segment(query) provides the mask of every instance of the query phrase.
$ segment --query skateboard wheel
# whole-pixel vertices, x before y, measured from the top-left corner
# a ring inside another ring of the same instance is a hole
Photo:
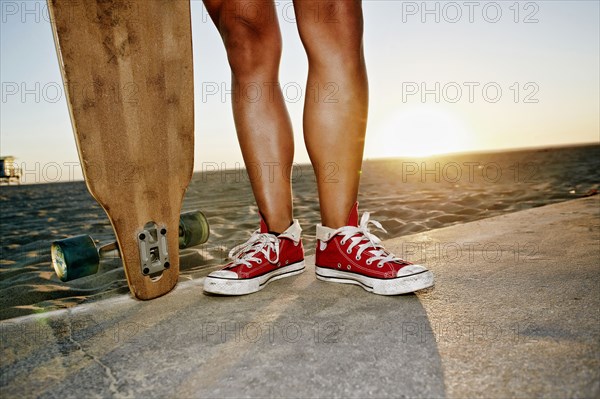
[[[94,242],[90,236],[86,235],[81,235],[53,242],[51,246],[51,251],[52,263],[56,273],[62,281],[68,281],[94,274],[98,271],[100,257]]]
[[[179,233],[179,248],[182,249],[205,243],[208,239],[210,234],[210,230],[207,218],[205,216],[201,211],[191,211],[180,214]]]

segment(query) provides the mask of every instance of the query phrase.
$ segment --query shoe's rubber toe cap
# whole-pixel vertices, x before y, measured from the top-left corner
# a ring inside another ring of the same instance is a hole
[[[219,270],[211,273],[210,273],[208,277],[222,278],[231,279],[237,279],[240,277],[235,272],[228,270]]]
[[[429,270],[424,267],[420,265],[409,265],[402,267],[397,273],[397,277],[401,277],[413,275],[425,272]]]

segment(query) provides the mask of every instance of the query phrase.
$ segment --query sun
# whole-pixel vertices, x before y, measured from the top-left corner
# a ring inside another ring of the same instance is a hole
[[[470,138],[467,129],[462,121],[453,113],[439,106],[421,105],[415,107],[405,108],[387,118],[372,134],[372,137],[367,136],[367,144],[366,155],[373,158],[396,157],[424,157],[434,155],[468,150]]]

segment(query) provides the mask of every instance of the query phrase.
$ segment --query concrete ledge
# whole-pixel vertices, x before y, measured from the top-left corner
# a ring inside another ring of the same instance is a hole
[[[418,295],[427,313],[432,332],[428,334],[426,325],[413,325],[414,333],[404,332],[407,341],[427,343],[436,339],[445,375],[446,392],[449,397],[461,398],[470,397],[599,397],[600,390],[600,197],[594,196],[450,227],[391,241],[386,244],[399,255],[402,250],[427,258],[427,264],[436,274],[436,289]]]
[[[600,235],[600,197],[590,197],[387,241],[389,248],[414,260],[424,257],[436,276],[436,287],[415,295],[383,297],[370,294],[358,287],[315,281],[312,256],[307,259],[308,269],[303,275],[272,283],[267,289],[246,297],[230,298],[202,295],[202,279],[183,283],[170,295],[145,303],[123,296],[55,312],[1,321],[0,386],[1,396],[84,397],[90,396],[211,397],[332,397],[596,397],[600,395],[599,251]]]

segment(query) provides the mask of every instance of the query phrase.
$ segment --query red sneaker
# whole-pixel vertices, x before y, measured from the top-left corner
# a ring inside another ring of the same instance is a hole
[[[382,295],[392,295],[408,293],[433,286],[433,274],[424,267],[401,259],[385,250],[380,239],[369,231],[367,224],[371,223],[385,232],[380,223],[369,219],[369,212],[364,212],[358,226],[358,203],[355,203],[350,213],[347,226],[335,229],[317,225],[316,275],[319,280],[358,285],[368,291]]]
[[[244,243],[233,248],[228,255],[233,260],[221,270],[210,273],[204,281],[204,291],[215,294],[232,295],[242,295],[257,292],[266,286],[269,282],[302,273],[305,267],[304,260],[304,252],[301,240],[301,228],[297,220],[284,232],[278,235],[269,233],[265,222],[261,217],[260,229],[255,231],[249,240]]]

